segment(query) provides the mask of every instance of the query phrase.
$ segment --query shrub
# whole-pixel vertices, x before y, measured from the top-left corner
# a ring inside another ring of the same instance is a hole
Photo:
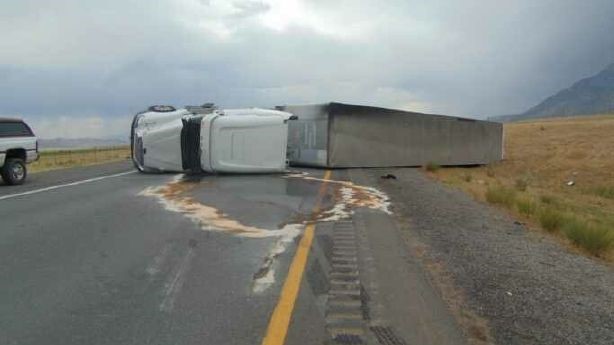
[[[552,205],[552,204],[556,204],[556,200],[555,197],[547,195],[544,195],[540,196],[540,201],[545,204]]]
[[[603,198],[610,199],[614,199],[614,186],[601,186],[594,188],[593,193]]]
[[[486,168],[486,174],[487,176],[492,178],[495,177],[495,170],[493,166],[491,165],[487,165]]]
[[[520,199],[516,201],[516,206],[519,212],[525,215],[530,216],[534,215],[537,211],[538,207],[538,204],[532,200],[522,199]]]
[[[588,251],[591,254],[598,256],[612,248],[614,248],[614,232],[605,226],[592,224],[582,221],[574,220],[566,223],[562,228],[563,232],[572,242]]]
[[[424,167],[426,171],[431,172],[435,172],[441,168],[441,166],[433,162],[428,162]]]
[[[558,231],[565,222],[565,215],[558,211],[554,210],[550,208],[545,208],[540,211],[538,218],[541,226],[546,230],[550,232]]]
[[[462,178],[466,182],[471,182],[472,180],[472,175],[469,173],[465,173]]]
[[[526,191],[526,190],[528,186],[528,180],[525,178],[519,178],[515,180],[515,186],[516,190],[521,191]]]
[[[501,186],[496,186],[488,188],[485,195],[486,199],[489,203],[502,205],[507,207],[512,208],[514,204],[516,196],[514,190]]]

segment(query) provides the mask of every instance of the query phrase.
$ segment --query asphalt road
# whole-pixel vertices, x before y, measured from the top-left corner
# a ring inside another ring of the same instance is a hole
[[[330,210],[341,202],[345,185],[334,182],[349,179],[346,171],[334,171],[326,183],[323,170],[302,170],[309,175],[247,175],[207,176],[179,181],[175,175],[145,175],[134,172],[127,162],[33,174],[26,185],[14,187],[0,185],[0,344],[260,344],[315,344],[335,343],[405,344],[463,344],[465,339],[445,306],[400,242],[392,216],[376,208],[344,206],[357,212],[350,216]],[[309,238],[310,227],[302,223],[313,218],[333,217],[312,226],[313,240]]]

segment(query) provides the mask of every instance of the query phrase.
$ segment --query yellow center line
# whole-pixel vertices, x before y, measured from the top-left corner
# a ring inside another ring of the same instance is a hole
[[[271,316],[265,337],[262,341],[261,345],[284,345],[291,318],[300,287],[301,280],[306,266],[308,257],[314,234],[315,224],[311,223],[307,225],[294,257],[292,261],[277,304]],[[326,190],[327,181],[330,179],[331,171],[327,170],[324,176],[324,181],[321,185],[318,194],[312,213],[317,214],[320,209],[320,205]]]

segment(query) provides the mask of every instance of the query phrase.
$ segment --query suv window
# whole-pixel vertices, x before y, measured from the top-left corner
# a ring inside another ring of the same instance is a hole
[[[33,136],[33,134],[29,127],[25,123],[21,122],[13,121],[7,122],[0,122],[0,137],[10,137],[15,136],[20,137],[29,136]]]

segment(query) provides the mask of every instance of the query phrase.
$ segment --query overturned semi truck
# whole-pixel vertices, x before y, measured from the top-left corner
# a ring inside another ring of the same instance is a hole
[[[290,123],[288,137],[288,157],[291,165],[297,165],[334,168],[369,167],[419,166],[429,163],[452,166],[489,164],[503,159],[503,128],[501,123],[456,117],[427,114],[367,106],[333,103],[311,105],[279,106],[275,108],[296,115],[299,119]]]
[[[256,108],[219,110],[209,103],[201,106],[189,106],[179,109],[169,106],[152,106],[134,116],[131,129],[131,145],[132,159],[136,168],[142,172],[165,172],[254,173],[284,172],[287,167],[286,151],[287,145],[288,122],[297,118],[288,112]]]
[[[256,173],[285,172],[288,165],[336,168],[366,167],[420,166],[429,163],[452,166],[489,164],[503,159],[503,127],[500,123],[448,116],[417,113],[383,108],[335,103],[313,105],[279,106],[274,110],[256,108],[223,110],[217,109],[210,104],[179,109],[169,106],[153,106],[135,116],[132,125],[132,158],[137,169],[143,172],[189,172]]]

